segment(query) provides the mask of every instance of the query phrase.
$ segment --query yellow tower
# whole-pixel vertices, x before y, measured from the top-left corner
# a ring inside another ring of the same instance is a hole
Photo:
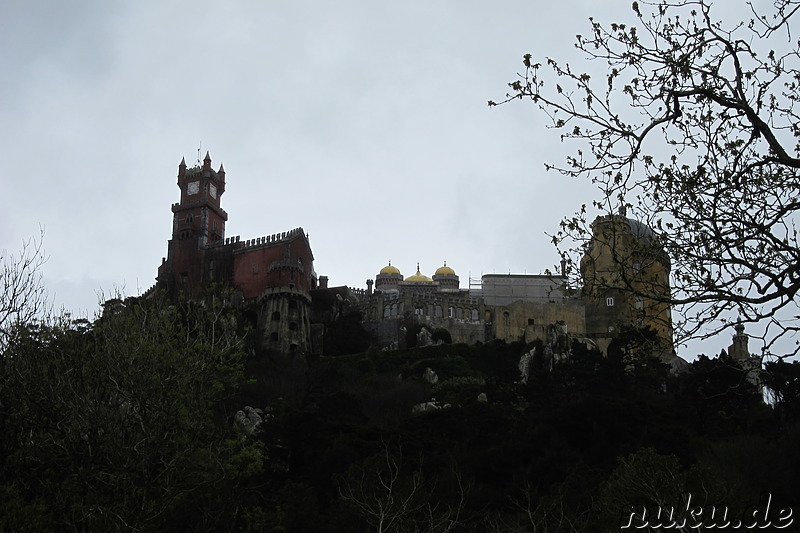
[[[623,214],[598,217],[592,224],[592,238],[587,247],[580,264],[583,281],[583,295],[586,301],[586,326],[588,335],[596,339],[604,350],[620,328],[649,328],[656,333],[662,349],[671,352],[673,347],[673,332],[669,300],[671,293],[669,277],[671,265],[670,260],[653,229],[639,221],[628,218]]]

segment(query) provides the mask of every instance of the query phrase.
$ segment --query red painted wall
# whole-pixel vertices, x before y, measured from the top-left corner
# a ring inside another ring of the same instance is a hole
[[[267,289],[277,287],[283,287],[294,284],[297,289],[311,291],[311,284],[313,265],[313,257],[310,253],[309,248],[304,236],[299,236],[288,242],[281,242],[249,248],[235,252],[234,259],[233,284],[240,290],[246,299],[259,297]],[[273,269],[270,273],[270,264],[281,263],[290,267]],[[302,272],[297,267],[299,258],[302,263]],[[288,246],[289,252],[287,259],[285,250]]]

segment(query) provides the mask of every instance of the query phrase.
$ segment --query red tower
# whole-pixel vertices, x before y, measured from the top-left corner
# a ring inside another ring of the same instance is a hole
[[[222,164],[216,172],[211,167],[211,158],[207,152],[201,166],[187,168],[184,157],[179,165],[177,184],[181,191],[180,202],[172,205],[173,219],[172,237],[168,245],[168,256],[159,269],[158,279],[172,291],[183,291],[190,295],[196,295],[204,278],[205,250],[209,247],[221,244],[225,237],[225,224],[229,216],[220,206],[220,199],[225,190],[225,172]]]

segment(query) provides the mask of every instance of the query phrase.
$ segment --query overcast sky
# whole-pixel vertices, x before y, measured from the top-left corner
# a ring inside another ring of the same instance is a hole
[[[228,188],[221,201],[229,216],[225,235],[253,238],[302,226],[310,236],[317,274],[329,276],[330,286],[364,287],[389,260],[406,276],[415,273],[417,261],[427,276],[446,261],[460,275],[462,288],[483,273],[539,273],[559,262],[547,233],[557,231],[559,221],[596,197],[588,180],[571,180],[544,169],[545,161],[562,161],[570,151],[528,102],[488,109],[487,99],[501,99],[520,68],[523,53],[575,59],[575,34],[588,32],[590,15],[601,21],[631,19],[630,2],[624,0],[498,1],[254,1],[56,1],[6,0],[0,3],[0,120],[3,208],[0,212],[0,247],[13,251],[43,227],[48,258],[44,278],[55,304],[90,317],[96,312],[99,291],[137,294],[151,287],[171,234],[171,204],[178,201],[177,166],[184,156],[190,167],[209,150],[214,168],[224,163]]]

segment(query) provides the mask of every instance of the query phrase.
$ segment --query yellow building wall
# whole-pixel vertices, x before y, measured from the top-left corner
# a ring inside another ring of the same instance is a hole
[[[575,300],[565,300],[560,302],[532,302],[518,301],[505,306],[487,306],[492,322],[492,333],[495,338],[511,342],[522,340],[530,342],[537,338],[545,340],[547,336],[547,327],[557,322],[564,322],[567,327],[567,332],[573,335],[581,336],[585,334],[585,314],[582,302]]]

